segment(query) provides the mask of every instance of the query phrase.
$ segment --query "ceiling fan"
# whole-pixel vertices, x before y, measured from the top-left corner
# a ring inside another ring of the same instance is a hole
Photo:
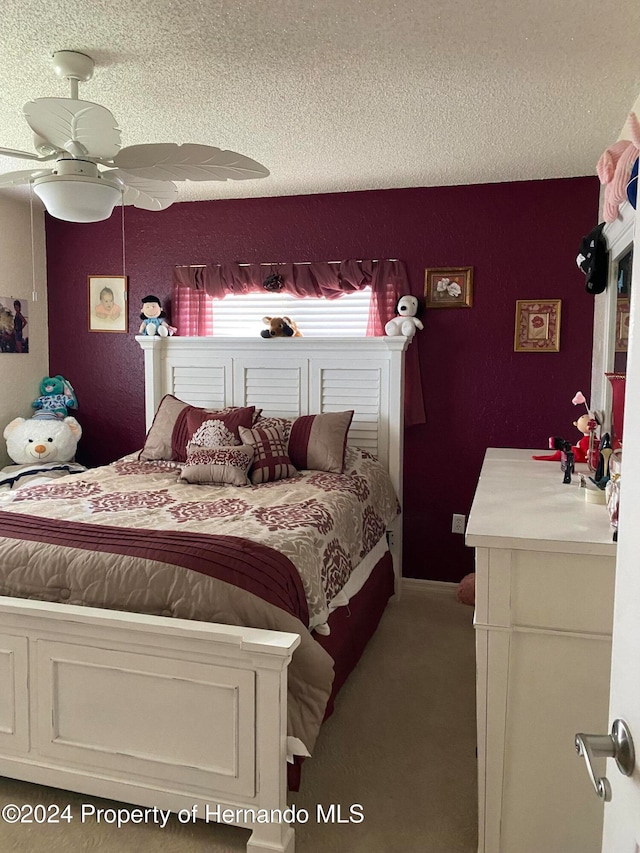
[[[115,118],[106,107],[78,99],[78,83],[91,80],[95,64],[92,58],[76,51],[62,50],[53,54],[53,65],[56,75],[70,81],[71,93],[69,98],[41,98],[28,102],[23,108],[24,117],[33,132],[36,154],[0,147],[0,155],[31,160],[41,163],[55,161],[50,168],[37,168],[0,174],[0,185],[32,184],[34,191],[52,216],[72,222],[94,222],[108,219],[118,202],[151,211],[166,209],[177,199],[177,189],[173,181],[241,180],[267,177],[270,171],[257,162],[238,153],[206,145],[165,143],[136,145],[121,148],[121,135]]]

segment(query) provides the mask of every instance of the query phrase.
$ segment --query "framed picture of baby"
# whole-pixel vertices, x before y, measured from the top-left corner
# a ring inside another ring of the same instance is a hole
[[[99,332],[126,333],[128,329],[127,293],[128,289],[128,276],[102,276],[88,276],[88,331]]]

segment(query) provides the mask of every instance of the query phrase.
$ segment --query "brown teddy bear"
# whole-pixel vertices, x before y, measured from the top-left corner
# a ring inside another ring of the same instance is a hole
[[[263,322],[269,327],[261,331],[262,338],[281,337],[301,337],[302,335],[295,322],[288,317],[263,317]]]

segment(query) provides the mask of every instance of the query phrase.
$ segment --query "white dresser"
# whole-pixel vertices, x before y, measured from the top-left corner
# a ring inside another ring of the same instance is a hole
[[[571,485],[563,485],[559,462],[532,461],[534,451],[490,448],[486,453],[467,527],[466,543],[476,549],[476,632],[479,808],[479,853],[600,853],[603,806],[591,784],[583,760],[575,754],[575,732],[607,732],[609,679],[616,547],[605,505],[586,503],[576,475]]]

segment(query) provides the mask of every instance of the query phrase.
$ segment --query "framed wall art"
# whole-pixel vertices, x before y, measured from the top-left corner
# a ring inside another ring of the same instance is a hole
[[[460,268],[441,268],[425,270],[425,308],[467,308],[472,307],[473,267],[462,267]]]
[[[629,336],[630,312],[630,299],[626,298],[618,298],[616,302],[615,352],[627,352]]]
[[[28,354],[29,350],[29,305],[28,300],[22,297],[18,298],[11,296],[0,296],[0,353]]]
[[[128,276],[88,276],[88,323],[89,331],[98,332],[105,332],[126,333],[128,329],[127,319],[128,315],[127,304]]]
[[[514,349],[517,352],[558,352],[560,348],[560,333],[561,299],[551,299],[549,300],[516,300],[515,334]]]

